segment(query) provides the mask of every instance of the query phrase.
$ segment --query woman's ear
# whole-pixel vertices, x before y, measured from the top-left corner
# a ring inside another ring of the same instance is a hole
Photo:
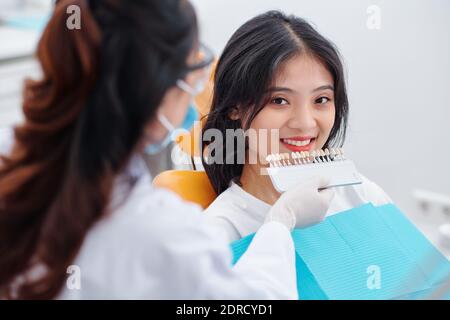
[[[234,106],[230,112],[229,111],[228,117],[232,120],[238,120],[240,119],[240,115],[238,109],[235,107]]]

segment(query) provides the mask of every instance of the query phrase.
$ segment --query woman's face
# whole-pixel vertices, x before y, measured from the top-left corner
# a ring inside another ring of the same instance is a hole
[[[335,120],[335,109],[333,79],[331,74],[319,60],[307,54],[303,54],[294,57],[282,64],[276,73],[271,86],[268,90],[270,95],[270,101],[257,115],[249,126],[259,132],[263,129],[268,129],[266,138],[267,148],[256,145],[261,142],[261,138],[256,141],[249,141],[249,152],[253,152],[263,163],[268,153],[286,153],[302,151],[309,151],[323,148],[329,136]],[[271,145],[270,134],[270,129],[277,129],[279,133],[279,139],[275,140],[276,146]]]

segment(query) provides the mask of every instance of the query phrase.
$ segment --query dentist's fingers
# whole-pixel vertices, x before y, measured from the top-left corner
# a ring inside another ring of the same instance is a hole
[[[267,221],[278,221],[283,223],[290,229],[296,227],[300,228],[316,224],[324,220],[326,216],[327,211],[334,196],[335,191],[332,188],[319,191],[319,188],[327,187],[331,180],[327,177],[318,175],[285,192],[281,196],[271,209],[266,220]]]

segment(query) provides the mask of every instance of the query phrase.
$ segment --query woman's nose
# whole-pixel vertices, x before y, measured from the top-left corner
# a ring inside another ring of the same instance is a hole
[[[302,131],[307,131],[307,130],[315,128],[317,124],[315,119],[314,110],[308,105],[307,104],[294,108],[287,123],[287,127],[294,129],[302,129]]]

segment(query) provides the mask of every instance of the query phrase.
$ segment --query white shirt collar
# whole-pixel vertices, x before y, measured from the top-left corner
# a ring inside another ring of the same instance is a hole
[[[254,232],[262,225],[271,206],[247,192],[235,183],[232,183],[229,188],[225,191],[230,198],[230,204],[238,207],[239,210],[232,210],[227,217],[227,219],[231,220],[241,236],[245,236]]]
[[[239,206],[244,209],[249,213],[257,217],[261,217],[265,218],[266,213],[271,207],[270,205],[256,197],[246,191],[236,183],[232,182],[229,189],[231,192],[239,196],[242,200]]]

